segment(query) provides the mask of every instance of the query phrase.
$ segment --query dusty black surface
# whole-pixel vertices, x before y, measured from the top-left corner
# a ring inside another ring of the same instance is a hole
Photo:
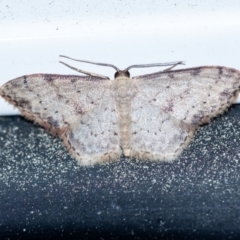
[[[71,158],[59,140],[49,135],[41,128],[36,126],[20,117],[0,117],[0,239],[115,239],[156,239],[161,237],[165,239],[240,239],[240,233],[240,120],[240,106],[234,106],[230,111],[199,130],[189,146],[178,159],[171,163],[151,162],[140,162],[129,159],[123,159],[119,162],[91,167],[79,167],[75,160]]]

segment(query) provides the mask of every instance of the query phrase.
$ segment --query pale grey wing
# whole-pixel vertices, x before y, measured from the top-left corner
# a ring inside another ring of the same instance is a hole
[[[80,119],[72,125],[70,131],[65,133],[63,138],[65,144],[78,161],[80,165],[92,165],[96,163],[101,163],[101,162],[117,160],[120,158],[121,152],[119,140],[119,129],[117,119],[117,114],[115,108],[114,100],[110,92],[109,92],[103,96],[100,104],[95,108],[88,112]]]
[[[91,110],[100,104],[102,97],[109,88],[110,81],[95,77],[90,77],[71,75],[35,74],[31,75],[20,77],[10,81],[3,85],[0,89],[0,96],[1,96],[18,108],[25,117],[34,121],[45,128],[52,133],[60,136],[69,129],[69,126],[80,119],[87,112]]]
[[[135,98],[133,99],[132,104],[132,155],[140,159],[161,160],[171,160],[181,153],[184,147],[188,144],[190,140],[193,135],[193,130],[179,120],[173,117],[169,114],[161,110],[158,106],[154,105],[147,100],[142,98],[141,94],[137,94]]]
[[[132,117],[133,121],[132,128],[132,146],[134,154],[140,158],[159,159],[173,159],[178,155],[189,142],[196,128],[200,125],[209,121],[209,119],[226,110],[236,98],[240,84],[240,72],[233,69],[222,67],[200,67],[189,69],[165,72],[136,77],[133,81],[138,90],[136,95],[132,102]]]
[[[138,88],[138,94],[141,94],[142,98],[148,100],[152,104],[159,107],[164,112],[182,121],[195,127],[207,122],[213,117],[225,111],[236,99],[240,86],[240,71],[231,68],[221,67],[197,67],[199,68],[194,68],[172,71],[140,76],[133,79]]]
[[[43,126],[52,133],[60,136],[74,157],[78,159],[80,164],[85,165],[90,165],[97,162],[104,161],[109,161],[120,157],[121,151],[120,152],[117,120],[117,116],[115,111],[114,102],[111,95],[111,84],[110,80],[105,80],[95,77],[91,77],[41,74],[33,74],[35,75],[24,76],[13,80],[3,85],[0,89],[0,95],[19,109],[24,116]]]

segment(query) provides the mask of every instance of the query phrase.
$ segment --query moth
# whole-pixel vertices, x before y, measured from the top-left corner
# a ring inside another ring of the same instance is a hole
[[[138,159],[162,160],[169,161],[175,159],[188,144],[199,126],[208,123],[210,119],[224,112],[236,100],[240,87],[240,71],[232,68],[217,66],[205,66],[176,70],[171,70],[176,66],[184,63],[182,62],[160,63],[152,64],[134,65],[122,70],[111,64],[101,63],[75,59],[64,56],[60,56],[76,61],[111,67],[116,70],[114,80],[110,80],[108,77],[92,73],[75,68],[63,62],[59,62],[70,68],[89,76],[75,75],[37,74],[23,76],[9,81],[0,88],[0,95],[11,104],[18,108],[23,116],[42,126],[49,132],[61,138],[69,151],[78,161],[80,165],[91,165],[108,161],[114,161],[119,159],[121,155],[128,157],[134,157]],[[155,67],[158,66],[168,66],[166,70],[131,78],[129,70],[133,68]]]

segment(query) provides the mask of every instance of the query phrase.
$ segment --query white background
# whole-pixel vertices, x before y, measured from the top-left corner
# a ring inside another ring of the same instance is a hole
[[[109,1],[97,0],[80,1],[54,0],[0,0],[0,85],[9,80],[23,75],[37,73],[76,74],[73,71],[58,63],[60,54],[80,59],[111,63],[122,69],[133,64],[161,62],[168,62],[182,60],[186,61],[186,67],[206,65],[221,65],[240,69],[240,1],[172,1],[153,1],[141,0],[137,1],[113,0]],[[81,69],[113,77],[114,73],[112,69],[63,60]],[[11,114],[15,113],[10,106],[0,99],[0,115]],[[131,70],[132,76],[158,70],[154,69]]]

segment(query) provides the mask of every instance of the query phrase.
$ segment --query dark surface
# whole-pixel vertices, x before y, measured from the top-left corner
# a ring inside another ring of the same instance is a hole
[[[240,106],[234,106],[228,113],[214,120],[208,125],[201,128],[196,134],[189,146],[178,159],[171,163],[151,162],[147,161],[141,162],[129,159],[123,159],[119,162],[91,167],[79,167],[62,145],[60,140],[49,135],[41,128],[19,117],[0,117],[0,239],[51,239],[55,237],[69,239],[124,239],[164,238],[171,239],[192,239],[196,238],[215,239],[240,239],[240,148],[239,144],[240,136]]]

